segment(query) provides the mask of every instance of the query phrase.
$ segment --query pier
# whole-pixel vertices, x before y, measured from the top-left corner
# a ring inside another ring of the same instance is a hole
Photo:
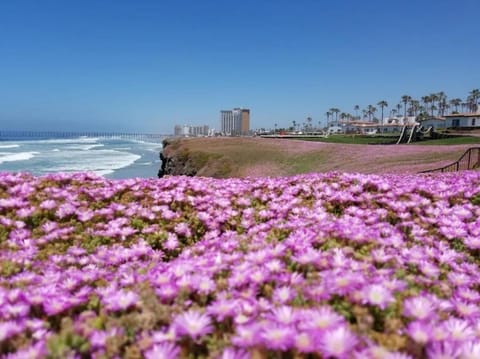
[[[115,132],[102,132],[88,131],[84,132],[76,131],[26,131],[2,130],[0,133],[0,140],[36,139],[64,139],[87,138],[114,139],[139,140],[143,140],[151,142],[161,142],[166,137],[171,136],[167,134],[143,133]]]

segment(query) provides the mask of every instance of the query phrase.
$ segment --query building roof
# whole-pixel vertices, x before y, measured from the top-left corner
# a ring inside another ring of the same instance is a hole
[[[475,112],[477,113],[460,113],[456,114],[444,115],[444,117],[478,117],[480,116],[480,112]]]

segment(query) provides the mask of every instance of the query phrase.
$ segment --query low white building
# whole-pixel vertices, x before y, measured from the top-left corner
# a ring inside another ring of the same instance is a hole
[[[408,117],[400,116],[394,116],[392,117],[386,117],[384,120],[384,125],[396,125],[403,126],[407,125],[408,126],[412,126],[418,124],[418,121],[416,116],[406,116]]]
[[[445,115],[442,117],[431,117],[421,121],[421,125],[426,128],[432,127],[436,130],[443,129],[480,129],[480,112],[475,113],[462,113]]]
[[[480,112],[477,111],[476,113],[464,113],[445,115],[446,123],[446,127],[449,128],[475,129],[480,129]]]
[[[444,130],[446,129],[448,124],[446,119],[442,117],[433,117],[420,121],[420,123],[424,128],[428,128],[431,127],[435,130]]]

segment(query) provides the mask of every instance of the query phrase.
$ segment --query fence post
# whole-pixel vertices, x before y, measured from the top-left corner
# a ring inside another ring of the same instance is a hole
[[[468,154],[468,163],[467,170],[470,169],[470,165],[471,153],[471,149],[469,149]]]

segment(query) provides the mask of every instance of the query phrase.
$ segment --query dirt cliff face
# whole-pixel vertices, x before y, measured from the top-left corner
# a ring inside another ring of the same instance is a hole
[[[167,139],[163,141],[163,148],[160,157],[162,163],[158,173],[159,178],[168,175],[203,176],[223,178],[227,176],[230,170],[230,163],[219,154],[206,153],[198,150],[193,151],[189,150],[184,141],[177,139]]]
[[[165,151],[165,148],[160,154],[160,158],[162,162],[161,168],[158,173],[158,177],[160,178],[166,175],[178,175],[195,176],[199,169],[192,160],[189,156],[181,153],[177,153],[173,151]]]

